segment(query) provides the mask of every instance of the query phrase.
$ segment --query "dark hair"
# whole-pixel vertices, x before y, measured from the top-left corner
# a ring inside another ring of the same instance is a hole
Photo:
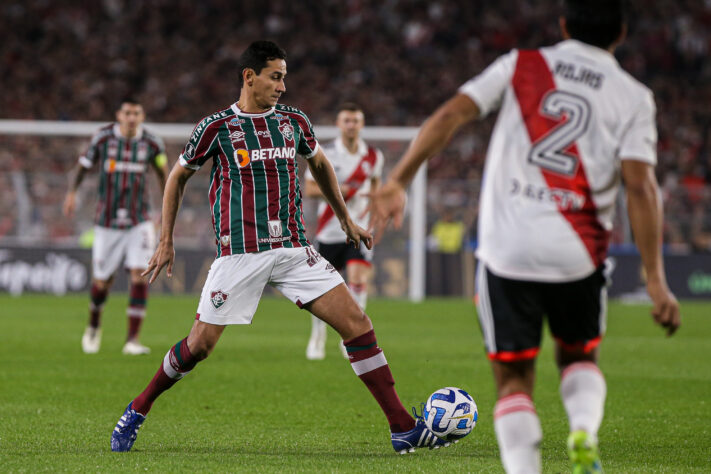
[[[341,111],[360,112],[358,111],[363,112],[363,109],[359,105],[354,102],[342,102],[338,109],[339,114]]]
[[[255,41],[249,45],[239,58],[239,82],[241,87],[243,84],[243,71],[248,68],[254,70],[258,76],[268,61],[276,59],[286,59],[287,56],[285,51],[275,43],[271,41]]]
[[[576,39],[585,43],[606,49],[618,39],[627,20],[625,0],[564,0],[563,15],[566,21],[566,26],[571,38]]]
[[[124,104],[137,105],[141,105],[141,103],[136,97],[132,96],[125,96],[123,97],[122,97],[118,105],[118,109],[120,110]]]

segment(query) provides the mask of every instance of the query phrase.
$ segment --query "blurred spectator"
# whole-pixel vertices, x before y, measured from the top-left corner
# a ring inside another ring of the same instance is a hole
[[[466,229],[464,223],[459,220],[455,220],[453,212],[450,209],[444,210],[440,219],[436,221],[431,231],[430,235],[433,241],[433,247],[436,252],[446,254],[458,254],[462,249]]]
[[[306,111],[315,123],[333,123],[332,111],[345,99],[362,103],[370,125],[416,126],[463,83],[501,54],[513,47],[535,47],[559,41],[555,0],[514,0],[493,3],[462,0],[319,0],[287,1],[173,0],[74,2],[53,2],[45,0],[9,0],[0,5],[0,74],[3,84],[13,85],[0,98],[2,118],[112,121],[114,104],[129,91],[142,100],[149,121],[195,123],[201,116],[224,107],[224,94],[237,96],[236,59],[250,41],[266,37],[289,46],[289,74],[286,100]],[[711,1],[687,0],[632,1],[629,40],[617,51],[618,60],[631,74],[653,88],[658,108],[659,150],[658,178],[662,182],[667,216],[665,239],[679,249],[692,243],[692,233],[711,211],[705,198],[711,181],[711,63],[708,59],[711,42]],[[33,208],[24,238],[55,239],[84,231],[92,219],[88,215],[72,230],[59,217],[57,197],[65,193],[65,175],[87,141],[70,138],[0,136],[0,149],[13,153],[0,155],[4,174],[8,160],[18,160]],[[447,206],[459,209],[475,204],[488,138],[496,119],[491,118],[466,128],[443,154],[429,163],[430,205],[440,205],[439,197],[447,198]],[[194,232],[204,196],[187,193],[184,204],[197,210],[180,214],[188,226],[178,226],[178,237],[200,246],[211,238]],[[3,209],[16,209],[18,195],[9,178],[2,176],[0,193]],[[1,215],[0,234],[20,236],[16,215]],[[402,144],[381,144],[387,159],[394,160]],[[167,144],[171,161],[176,160],[180,144]],[[630,236],[617,232],[616,241]]]

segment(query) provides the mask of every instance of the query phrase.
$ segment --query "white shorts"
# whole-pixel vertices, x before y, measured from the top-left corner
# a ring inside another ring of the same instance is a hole
[[[108,280],[116,271],[123,261],[126,269],[146,269],[155,249],[155,229],[152,222],[146,221],[128,229],[115,229],[98,226],[94,226],[94,237],[92,249],[92,269],[94,278],[100,280]]]
[[[250,324],[255,313],[265,285],[269,284],[274,287],[290,300],[300,307],[312,301],[342,283],[343,279],[333,266],[312,247],[280,248],[257,253],[238,254],[221,257],[215,260],[211,266],[204,285],[198,307],[196,319],[207,323],[219,325],[238,324]]]

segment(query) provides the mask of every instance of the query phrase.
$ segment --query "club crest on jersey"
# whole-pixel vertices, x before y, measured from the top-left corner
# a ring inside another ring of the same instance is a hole
[[[222,245],[222,246],[226,247],[229,246],[231,238],[230,239],[230,235],[224,235],[220,237],[220,241]]]
[[[211,292],[211,302],[216,309],[218,309],[225,303],[227,298],[228,298],[228,294],[220,290],[215,291]]]
[[[138,149],[137,158],[138,161],[146,161],[148,153],[148,151],[147,146],[145,142],[141,142],[139,145]]]
[[[277,237],[281,237],[282,233],[282,225],[281,220],[269,220],[268,223],[268,228],[270,236],[275,238]]]
[[[289,122],[279,125],[278,129],[286,140],[290,141],[293,139],[294,133],[294,129],[293,127]]]
[[[367,162],[368,161],[363,161],[361,165],[362,168],[364,173],[365,174],[369,176],[371,175],[372,171],[372,167],[371,163]]]

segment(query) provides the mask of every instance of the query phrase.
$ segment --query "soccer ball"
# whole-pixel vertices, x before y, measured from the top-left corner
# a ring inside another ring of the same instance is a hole
[[[434,392],[427,400],[423,413],[425,424],[429,430],[439,437],[448,441],[457,440],[469,434],[477,423],[478,415],[477,405],[471,396],[465,391],[456,387],[445,387]]]

